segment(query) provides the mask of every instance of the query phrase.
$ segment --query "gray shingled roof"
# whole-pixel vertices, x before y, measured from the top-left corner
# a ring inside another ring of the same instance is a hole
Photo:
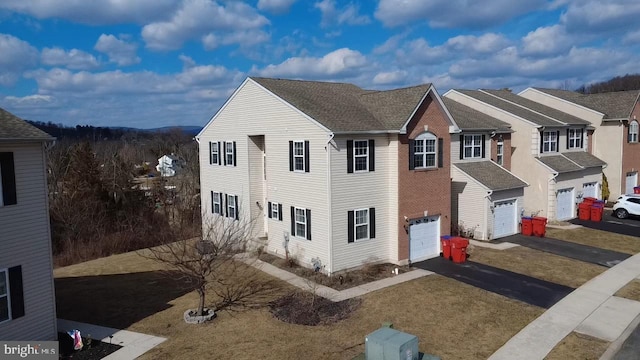
[[[577,151],[575,152],[569,152],[563,153],[564,156],[575,162],[581,166],[586,168],[591,167],[601,167],[606,165],[606,162],[587,152],[583,151]]]
[[[511,131],[509,124],[500,120],[483,113],[449,98],[443,98],[443,101],[448,109],[454,120],[460,129],[464,131],[475,130],[494,130],[500,132]]]
[[[507,170],[491,161],[478,161],[476,162],[466,162],[454,163],[453,165],[479,182],[489,189],[495,191],[519,188],[528,186],[526,183],[515,176]]]
[[[590,125],[590,122],[572,115],[555,109],[517,95],[507,90],[482,90],[484,91],[508,101],[512,102],[525,107],[529,109],[542,114],[569,125]]]
[[[579,166],[573,162],[563,155],[559,154],[560,155],[543,156],[536,159],[549,167],[553,170],[559,173],[565,173],[567,172],[583,170],[583,167]]]
[[[431,85],[427,84],[413,87],[384,91],[364,90],[352,84],[252,77],[253,80],[287,102],[332,131],[340,132],[359,131],[388,131],[399,130],[409,118],[427,92]]]
[[[562,126],[565,124],[514,104],[508,102],[478,90],[458,90],[454,90],[468,96],[469,96],[515,115],[541,126]]]
[[[48,134],[5,110],[0,108],[0,139],[4,140],[9,139],[13,140],[16,139],[23,140],[27,139],[32,140],[52,140],[53,138]]]
[[[572,91],[554,89],[538,88],[534,89],[588,108],[604,114],[604,120],[619,119],[628,119],[637,100],[640,92],[637,90],[591,94],[583,94]]]

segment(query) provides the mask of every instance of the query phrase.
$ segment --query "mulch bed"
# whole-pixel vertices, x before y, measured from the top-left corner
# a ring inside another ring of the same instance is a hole
[[[89,360],[96,360],[101,359],[109,355],[122,348],[122,346],[102,342],[98,340],[82,337],[84,347],[77,351],[73,349],[73,339],[66,333],[59,332],[58,335],[60,359]]]
[[[362,301],[359,299],[350,299],[338,302],[333,302],[320,296],[307,292],[297,291],[284,296],[270,303],[270,310],[273,315],[280,320],[288,323],[311,326],[326,325],[332,324],[347,318],[361,305]]]

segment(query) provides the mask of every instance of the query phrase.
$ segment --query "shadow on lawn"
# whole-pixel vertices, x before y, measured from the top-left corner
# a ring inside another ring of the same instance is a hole
[[[134,273],[94,276],[55,278],[55,284],[57,311],[57,317],[65,319],[118,328],[125,328],[147,317],[171,307],[169,302],[192,291],[172,278],[178,278],[177,271],[173,277],[171,272],[150,271]]]

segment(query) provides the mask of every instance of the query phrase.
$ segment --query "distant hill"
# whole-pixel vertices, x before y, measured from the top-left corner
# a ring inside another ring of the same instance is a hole
[[[589,94],[608,92],[632,90],[640,90],[640,74],[628,74],[624,76],[618,76],[606,81],[587,85],[583,85],[575,91],[585,94]]]
[[[149,129],[145,129],[145,131],[158,132],[166,132],[174,130],[181,130],[186,133],[192,135],[196,135],[202,130],[202,126],[166,126],[168,127],[164,127]]]
[[[126,135],[137,137],[146,137],[150,136],[154,133],[161,132],[168,132],[176,130],[180,130],[190,136],[195,136],[203,128],[199,126],[171,126],[148,129],[142,129],[126,127],[97,127],[89,125],[78,125],[74,127],[66,126],[49,122],[27,121],[36,127],[59,139],[66,138],[95,140],[110,140],[119,139]]]

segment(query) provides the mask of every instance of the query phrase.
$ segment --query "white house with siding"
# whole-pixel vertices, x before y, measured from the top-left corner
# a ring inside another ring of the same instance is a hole
[[[512,153],[511,171],[530,185],[524,189],[524,216],[536,215],[544,216],[551,220],[567,220],[577,217],[577,204],[586,196],[599,198],[603,167],[606,163],[587,151],[587,133],[591,128],[588,121],[516,95],[507,90],[450,90],[444,96],[504,122],[508,123],[514,131],[511,138]]]
[[[308,267],[314,264],[328,274],[374,262],[402,263],[408,261],[399,244],[399,230],[406,235],[398,199],[398,174],[399,134],[406,131],[406,125],[425,105],[445,111],[439,96],[431,84],[390,91],[369,91],[350,84],[261,78],[247,78],[196,137],[199,143],[203,218],[204,227],[213,215],[254,221],[254,235],[270,253],[284,257],[286,245],[292,257]],[[434,147],[434,174],[450,175],[443,159],[444,149],[437,152]],[[428,241],[437,247],[426,256],[437,256],[442,222],[430,222],[437,230],[429,233]],[[441,136],[448,138],[449,131],[456,131],[455,125],[447,123]],[[450,213],[432,212],[430,216],[449,218]],[[418,216],[426,216],[427,200]],[[448,196],[449,187],[439,191]]]
[[[17,340],[57,340],[56,318],[48,205],[46,174],[45,146],[54,138],[4,110],[0,108],[0,339],[8,341]]]

